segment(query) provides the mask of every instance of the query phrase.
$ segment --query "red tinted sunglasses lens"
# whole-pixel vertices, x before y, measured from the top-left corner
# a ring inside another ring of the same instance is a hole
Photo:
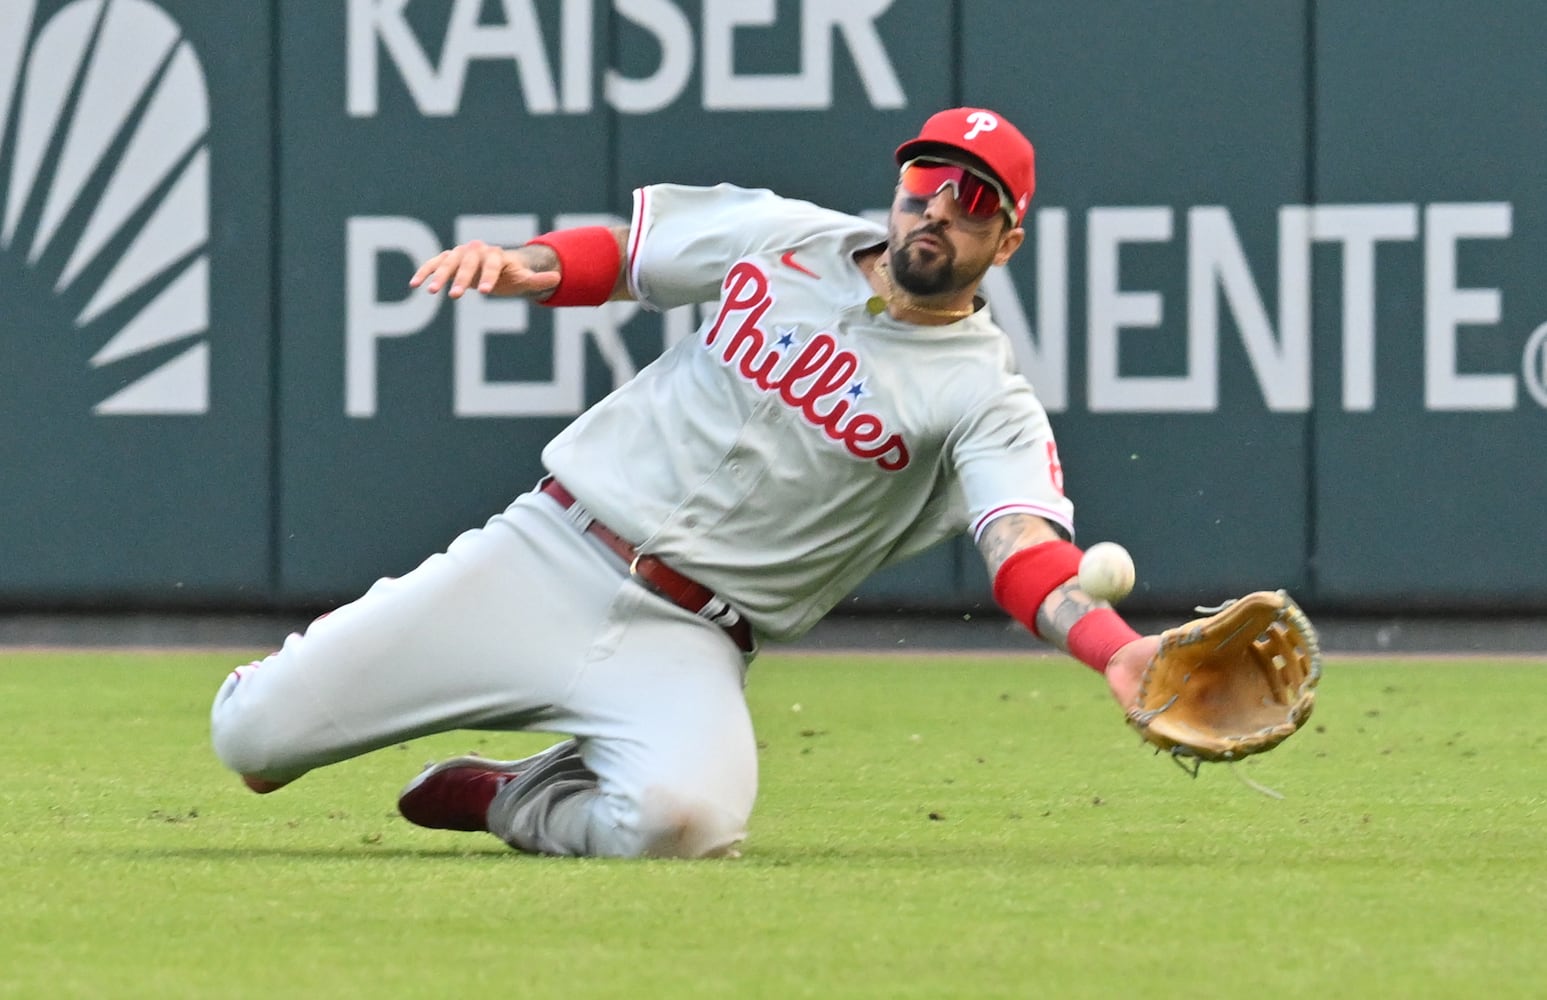
[[[919,198],[931,198],[947,185],[953,188],[958,204],[967,215],[980,219],[992,219],[1001,209],[1001,200],[997,191],[992,185],[962,167],[942,164],[925,164],[914,162],[905,167],[901,176],[902,186],[909,195]]]

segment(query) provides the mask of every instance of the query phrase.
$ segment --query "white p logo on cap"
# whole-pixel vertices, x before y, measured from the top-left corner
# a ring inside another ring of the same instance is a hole
[[[965,118],[972,127],[964,134],[964,140],[972,140],[982,133],[995,130],[999,124],[997,118],[991,113],[984,111],[973,111]]]

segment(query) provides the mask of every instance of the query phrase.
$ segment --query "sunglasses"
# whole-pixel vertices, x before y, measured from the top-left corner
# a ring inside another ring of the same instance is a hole
[[[1002,210],[1014,226],[1015,220],[1011,202],[996,181],[966,166],[945,161],[922,157],[908,161],[901,168],[900,185],[909,196],[928,201],[949,185],[960,208],[968,217],[982,221],[992,220]]]

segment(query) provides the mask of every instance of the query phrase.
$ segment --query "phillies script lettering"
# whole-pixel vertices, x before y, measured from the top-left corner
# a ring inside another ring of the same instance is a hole
[[[717,317],[705,336],[705,346],[713,349],[733,316],[740,319],[721,347],[720,358],[731,369],[764,392],[773,393],[808,422],[857,457],[873,461],[886,471],[897,471],[909,465],[910,453],[900,433],[889,433],[880,417],[855,408],[861,386],[853,380],[861,366],[854,352],[840,347],[831,332],[818,332],[797,349],[788,364],[778,371],[783,356],[759,324],[774,302],[766,274],[754,264],[743,260],[733,266],[722,284],[724,294]]]

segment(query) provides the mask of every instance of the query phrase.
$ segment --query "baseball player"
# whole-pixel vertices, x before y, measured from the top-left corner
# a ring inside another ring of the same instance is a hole
[[[504,510],[401,578],[381,580],[261,661],[236,669],[217,692],[211,715],[215,753],[256,792],[272,792],[316,768],[422,735],[462,728],[548,731],[568,737],[534,757],[510,762],[463,756],[429,767],[400,793],[399,811],[421,827],[489,832],[520,851],[560,855],[701,857],[730,854],[745,835],[757,787],[756,745],[742,685],[760,641],[799,637],[872,572],[966,529],[984,556],[998,604],[1042,639],[1103,673],[1118,704],[1128,707],[1159,637],[1138,635],[1110,607],[1079,590],[1072,514],[1049,421],[977,290],[986,270],[1016,253],[1034,186],[1034,148],[1007,119],[983,108],[940,111],[895,152],[900,172],[886,227],[764,191],[658,185],[636,191],[630,225],[555,231],[513,250],[469,242],[427,260],[410,281],[430,293],[519,295],[556,308],[632,299],[654,309],[713,302],[703,326],[565,428],[541,453],[548,476]]]

